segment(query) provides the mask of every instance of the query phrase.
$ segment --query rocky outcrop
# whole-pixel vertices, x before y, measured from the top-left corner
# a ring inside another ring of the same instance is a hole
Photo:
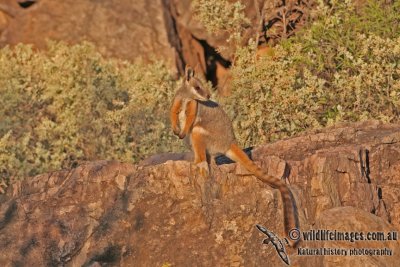
[[[279,192],[260,182],[237,164],[212,165],[210,175],[202,176],[197,167],[190,162],[170,159],[188,159],[191,155],[165,154],[146,161],[141,165],[107,161],[88,162],[74,169],[44,174],[12,184],[4,195],[0,195],[0,266],[285,266],[271,244],[261,244],[265,237],[254,225],[260,224],[283,237],[282,208]],[[313,132],[258,147],[252,150],[252,158],[270,174],[287,180],[296,199],[302,234],[324,229],[338,232],[369,233],[383,232],[385,236],[400,229],[399,199],[400,193],[400,125],[391,125],[374,122],[367,122],[350,125],[344,125]],[[398,240],[375,241],[329,241],[303,240],[297,249],[286,249],[292,266],[394,266],[400,261],[400,244]],[[375,255],[333,255],[327,256],[315,255],[322,247],[331,252],[337,249]],[[393,254],[385,256],[376,255],[378,251]]]
[[[15,0],[9,0],[0,9],[0,13],[6,13],[8,20],[7,26],[3,26],[0,39],[0,45],[23,43],[31,43],[40,48],[46,48],[47,39],[64,41],[70,43],[77,43],[85,40],[95,43],[102,54],[106,56],[132,60],[141,57],[145,60],[154,59],[163,59],[170,64],[172,71],[176,68],[176,64],[180,64],[176,51],[171,40],[174,36],[171,18],[163,0],[151,1],[140,0],[134,2],[127,0],[81,1],[68,0],[62,1],[40,0],[25,8],[17,4]],[[12,10],[13,12],[7,14],[6,10]]]

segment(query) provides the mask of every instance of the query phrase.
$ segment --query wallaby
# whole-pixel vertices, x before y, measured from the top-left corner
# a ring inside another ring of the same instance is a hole
[[[177,92],[174,98],[170,114],[172,127],[175,134],[182,138],[188,138],[194,153],[194,163],[199,164],[207,161],[207,156],[211,155],[222,154],[243,165],[248,171],[252,173],[261,181],[280,191],[283,203],[285,233],[289,235],[290,230],[294,228],[298,228],[298,222],[294,202],[291,192],[285,182],[277,178],[268,175],[250,159],[239,147],[235,138],[231,121],[228,116],[221,107],[217,103],[210,100],[210,92],[202,83],[199,79],[194,76],[194,72],[190,67],[186,67],[185,72],[185,79],[181,87]],[[297,242],[289,238],[288,241],[292,247],[296,246]]]

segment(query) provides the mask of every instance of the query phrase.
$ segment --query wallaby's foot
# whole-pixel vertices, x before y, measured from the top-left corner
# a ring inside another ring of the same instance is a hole
[[[206,161],[202,161],[204,162],[196,163],[196,165],[199,170],[200,175],[205,177],[209,176],[209,171],[210,173],[208,163]]]

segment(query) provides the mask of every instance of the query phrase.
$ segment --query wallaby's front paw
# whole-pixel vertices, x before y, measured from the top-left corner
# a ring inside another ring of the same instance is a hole
[[[173,128],[173,132],[175,135],[179,135],[180,133],[180,129],[178,127],[174,127],[176,128]]]
[[[185,138],[186,134],[184,133],[179,133],[179,135],[178,135],[180,139],[181,139]]]
[[[208,163],[205,161],[201,162],[196,164],[197,168],[199,168],[199,172],[201,176],[209,176],[209,171],[210,173]]]

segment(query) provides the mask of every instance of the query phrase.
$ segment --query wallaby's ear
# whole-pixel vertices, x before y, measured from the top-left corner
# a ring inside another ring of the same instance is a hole
[[[186,66],[185,69],[185,80],[188,81],[194,76],[194,71],[190,66]]]

